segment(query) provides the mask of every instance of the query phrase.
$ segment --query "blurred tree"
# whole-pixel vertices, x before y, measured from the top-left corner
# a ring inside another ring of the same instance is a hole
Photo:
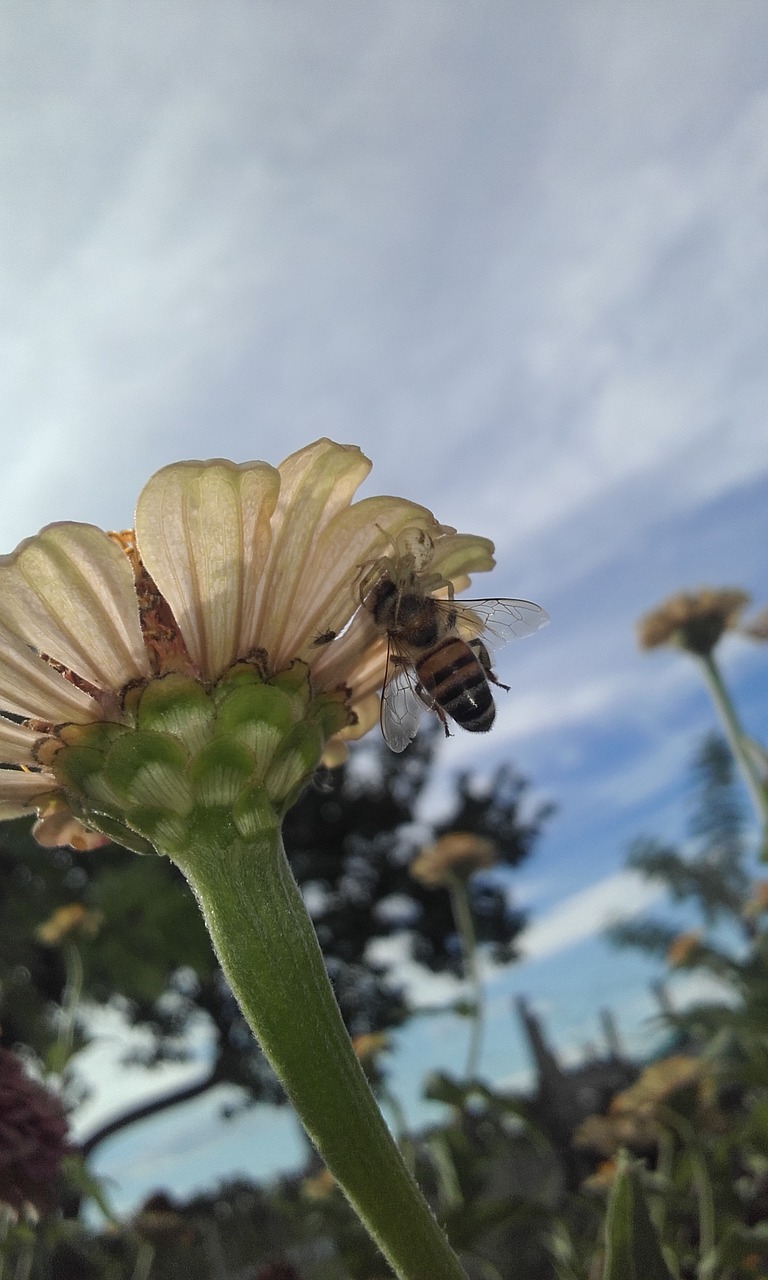
[[[645,837],[631,846],[626,864],[648,879],[662,882],[673,901],[693,908],[701,924],[707,927],[728,921],[742,936],[750,934],[749,918],[743,913],[753,884],[747,868],[749,834],[739,793],[734,762],[728,746],[718,734],[707,735],[693,761],[693,805],[689,826],[689,847],[685,850]],[[682,934],[679,922],[660,916],[649,916],[642,920],[625,922],[612,927],[608,935],[620,946],[633,946],[668,957],[674,965],[688,959],[700,935],[690,928]]]
[[[162,858],[139,858],[114,846],[91,853],[41,849],[33,843],[24,822],[4,827],[0,842],[3,893],[0,902],[0,1020],[3,1043],[23,1045],[45,1062],[59,1032],[68,979],[63,945],[44,944],[34,929],[66,904],[78,901],[100,915],[103,924],[94,935],[82,931],[66,945],[76,946],[82,968],[82,1001],[73,1052],[88,1039],[88,1005],[116,1006],[130,1024],[149,1033],[148,1043],[125,1060],[147,1067],[191,1056],[187,1033],[202,1017],[213,1041],[208,1068],[195,1084],[128,1111],[91,1135],[84,1145],[85,1154],[124,1126],[225,1083],[240,1086],[244,1103],[283,1098],[218,968],[192,896],[173,864]],[[407,1001],[394,976],[369,956],[371,940],[400,935],[416,961],[435,971],[461,972],[461,950],[447,889],[427,889],[409,875],[409,866],[421,845],[455,828],[492,838],[501,864],[513,867],[529,854],[550,807],[528,805],[528,784],[507,764],[482,783],[463,773],[458,779],[451,811],[437,824],[419,823],[419,808],[432,777],[437,734],[423,731],[406,754],[397,757],[383,746],[363,746],[325,782],[307,789],[285,822],[285,841],[294,873],[305,893],[345,1021],[353,1036],[396,1025],[408,1016]],[[469,888],[478,941],[492,947],[496,960],[511,960],[524,916],[509,906],[508,890],[492,877],[476,876]]]

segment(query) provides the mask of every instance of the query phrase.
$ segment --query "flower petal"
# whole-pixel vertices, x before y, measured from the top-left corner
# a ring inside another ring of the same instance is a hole
[[[440,573],[447,579],[454,580],[465,575],[493,569],[495,565],[493,541],[476,535],[452,533],[448,533],[436,539],[430,569]]]
[[[33,730],[24,725],[19,725],[0,716],[0,764],[21,764],[32,765],[36,763],[33,751],[35,745],[42,736],[39,730]]]
[[[61,673],[39,657],[27,644],[0,623],[0,702],[4,711],[53,724],[72,721],[82,723],[103,718],[102,710],[92,697],[66,679]]]
[[[270,521],[277,497],[280,476],[274,468],[262,462],[239,465],[223,460],[172,464],[153,475],[140,495],[136,515],[137,543],[142,560],[173,612],[190,654],[205,676],[212,679],[252,646],[254,603],[270,545]]]
[[[311,649],[314,638],[328,630],[341,632],[360,605],[359,584],[362,570],[389,549],[389,538],[394,542],[404,529],[416,526],[430,530],[435,526],[434,518],[427,509],[407,500],[390,497],[370,497],[338,512],[314,540],[302,568],[288,615],[284,620],[283,641],[274,651],[274,663],[279,669],[297,655],[311,660],[317,654]]]
[[[313,683],[317,689],[333,689],[343,684],[351,688],[354,699],[365,696],[381,686],[385,675],[387,646],[368,609],[359,609],[345,631],[333,644],[316,651],[317,656],[310,658]],[[467,571],[483,571],[493,567],[492,542],[475,535],[460,535],[452,532],[435,538],[434,552],[428,568],[450,579],[458,591],[470,585]],[[384,528],[394,542],[403,529],[419,526],[434,534],[434,520],[425,509],[390,498],[365,500],[352,507],[350,514],[368,515],[367,502],[388,502],[392,514],[368,516],[370,527],[379,538],[378,543],[373,543],[358,563],[364,565],[387,553],[386,539],[377,531]],[[359,589],[357,580],[352,579],[351,586],[356,593]],[[321,631],[334,623],[326,623],[324,614]],[[435,594],[445,596],[443,589]]]
[[[32,836],[39,845],[48,848],[69,847],[81,852],[92,851],[111,843],[110,838],[85,826],[64,804],[61,808],[53,806],[50,811],[44,811],[32,828]]]
[[[61,523],[47,526],[38,535],[25,541],[11,555],[0,557],[0,621],[39,652],[54,659],[97,687],[117,691],[131,680],[150,674],[140,628],[132,567],[123,552],[103,531],[92,525]]]
[[[273,537],[270,555],[254,605],[254,633],[259,645],[267,649],[273,667],[278,668],[277,655],[293,649],[292,638],[286,628],[314,544],[334,516],[349,505],[351,498],[370,470],[371,464],[356,446],[341,446],[324,438],[292,455],[280,465],[280,494],[273,518]]]
[[[52,774],[46,770],[37,773],[13,769],[0,769],[0,821],[25,816],[36,809],[38,800],[43,796],[59,789],[59,784]]]

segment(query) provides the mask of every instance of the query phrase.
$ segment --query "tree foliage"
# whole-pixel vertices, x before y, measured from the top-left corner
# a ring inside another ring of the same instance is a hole
[[[58,1033],[60,1011],[67,998],[67,947],[76,947],[81,973],[80,1007],[116,1005],[131,1025],[148,1033],[130,1059],[147,1067],[188,1057],[188,1030],[203,1018],[213,1045],[208,1071],[191,1090],[196,1094],[223,1082],[240,1086],[244,1100],[281,1100],[282,1095],[216,964],[196,903],[175,867],[163,858],[140,858],[113,845],[93,853],[38,849],[23,822],[5,826],[0,841],[3,893],[0,903],[0,1019],[4,1044],[22,1046],[45,1062]],[[421,845],[454,828],[489,836],[496,842],[500,863],[513,868],[530,853],[548,809],[529,806],[526,783],[507,765],[483,782],[464,774],[458,778],[450,810],[436,825],[420,820],[420,805],[433,778],[436,736],[425,732],[405,756],[395,756],[382,746],[363,748],[326,783],[308,788],[286,821],[285,840],[293,871],[307,898],[339,1004],[352,1035],[392,1027],[408,1016],[408,1004],[395,976],[370,957],[371,941],[399,936],[415,960],[435,972],[461,973],[461,952],[447,889],[427,889],[409,874],[409,865]],[[506,886],[479,875],[469,888],[478,938],[501,960],[511,958],[524,916],[510,906]],[[59,946],[43,945],[34,932],[56,909],[74,901],[83,903],[103,921],[95,936],[80,934]],[[192,1095],[184,1089],[132,1113],[134,1119]],[[73,1049],[87,1041],[89,1020],[80,1015]],[[87,1148],[132,1118],[126,1115],[94,1135]]]

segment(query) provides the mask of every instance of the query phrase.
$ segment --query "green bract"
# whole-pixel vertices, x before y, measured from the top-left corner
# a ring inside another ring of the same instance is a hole
[[[86,825],[131,848],[174,855],[183,850],[198,834],[211,829],[247,838],[279,820],[316,769],[327,739],[350,720],[343,693],[313,695],[307,665],[298,662],[268,681],[254,664],[240,663],[209,689],[201,681],[175,673],[153,680],[140,691],[132,691],[124,723],[103,722],[63,726],[51,767],[72,809]]]

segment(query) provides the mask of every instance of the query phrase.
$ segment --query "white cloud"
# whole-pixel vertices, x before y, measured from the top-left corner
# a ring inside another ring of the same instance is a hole
[[[731,1005],[738,1003],[739,996],[732,986],[718,979],[716,975],[698,972],[673,975],[668,984],[673,1006],[684,1010],[693,1004],[724,1003]]]
[[[766,193],[768,189],[768,14],[764,2],[560,6],[558,21],[536,0],[501,7],[492,0],[383,0],[373,7],[340,0],[317,6],[138,0],[130,10],[61,8],[43,25],[31,7],[16,2],[0,54],[0,179],[4,194],[0,220],[0,416],[5,432],[1,551],[53,518],[126,526],[146,475],[176,456],[281,457],[321,433],[362,444],[376,464],[367,492],[396,491],[432,506],[443,520],[495,537],[500,566],[476,592],[533,597],[553,614],[548,631],[500,656],[499,675],[513,686],[487,739],[459,733],[445,746],[432,807],[448,807],[451,773],[513,758],[564,806],[536,873],[545,884],[584,883],[579,856],[604,869],[622,858],[615,827],[640,809],[660,821],[709,710],[684,660],[641,659],[634,649],[633,620],[671,590],[719,577],[762,591],[768,432]],[[614,918],[646,909],[658,891],[619,870],[557,905],[526,930],[527,959],[563,956]],[[385,952],[423,1004],[447,1002],[460,990],[452,980],[424,976],[394,941]],[[728,666],[746,681],[758,658]],[[128,1097],[115,1075],[112,1106]]]
[[[102,1124],[146,1101],[149,1094],[161,1097],[177,1088],[188,1085],[204,1076],[210,1051],[210,1032],[201,1016],[196,1028],[191,1029],[184,1039],[184,1047],[191,1059],[186,1062],[171,1062],[145,1070],[138,1067],[124,1068],[120,1064],[129,1053],[150,1049],[152,1038],[149,1033],[130,1026],[115,1007],[101,1006],[86,1009],[88,1028],[92,1040],[77,1056],[75,1064],[78,1076],[90,1092],[73,1114],[71,1122],[75,1140],[83,1140]]]
[[[641,913],[664,896],[664,887],[651,883],[632,871],[619,871],[576,893],[527,926],[520,940],[520,949],[525,960],[536,960],[557,954],[602,932],[610,925]]]

